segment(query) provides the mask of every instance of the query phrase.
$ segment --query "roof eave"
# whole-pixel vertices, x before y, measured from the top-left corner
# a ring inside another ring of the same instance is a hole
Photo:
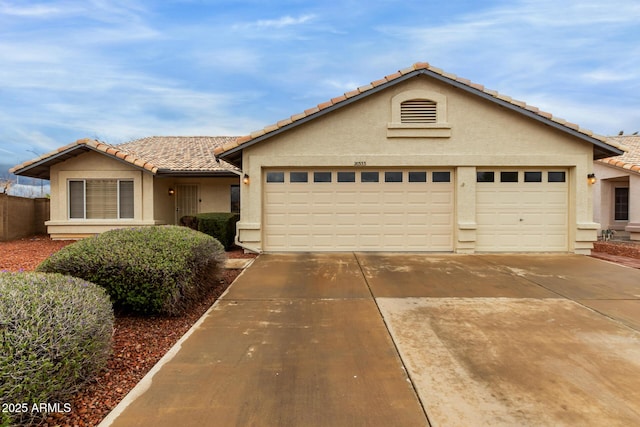
[[[240,177],[240,171],[228,170],[185,170],[163,169],[159,169],[156,173],[157,176],[166,177]]]
[[[123,163],[140,170],[154,174],[157,173],[157,168],[150,169],[106,152],[90,145],[84,144],[76,144],[60,152],[56,152],[17,169],[12,168],[10,172],[16,175],[26,176],[34,178],[45,179],[50,180],[50,168],[54,165],[90,151],[93,151],[104,155],[112,159]],[[36,173],[27,173],[31,171]]]
[[[416,71],[399,77],[393,80],[372,88],[366,91],[335,104],[322,109],[310,115],[294,121],[287,125],[255,138],[248,142],[221,153],[216,156],[237,166],[241,164],[242,150],[261,141],[265,140],[308,122],[314,119],[334,111],[366,97],[379,92],[392,85],[399,83],[415,76]]]
[[[53,154],[35,161],[17,169],[15,167],[9,170],[10,173],[16,175],[49,180],[50,178],[50,167],[58,163],[65,161],[70,158],[75,157],[81,154],[89,151],[91,147],[84,145],[75,145],[65,150]],[[83,153],[71,154],[77,151],[81,151]]]
[[[218,154],[218,157],[239,167],[242,165],[242,151],[246,148],[308,122],[368,96],[374,94],[419,75],[426,75],[477,96],[554,128],[590,143],[594,146],[594,160],[623,154],[623,151],[600,140],[567,126],[512,103],[496,97],[482,90],[425,68],[421,68],[400,76],[340,102],[327,107],[288,124],[252,139],[244,143]]]

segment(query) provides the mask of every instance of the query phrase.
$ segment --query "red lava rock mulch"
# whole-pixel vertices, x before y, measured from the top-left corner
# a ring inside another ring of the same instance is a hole
[[[640,242],[638,243],[621,241],[598,241],[593,244],[593,251],[596,252],[607,253],[612,255],[623,256],[627,257],[632,258],[640,259]]]
[[[98,424],[210,307],[239,274],[241,270],[225,270],[218,286],[211,290],[210,294],[188,313],[180,317],[116,317],[112,353],[105,370],[96,378],[84,386],[69,402],[72,408],[70,413],[56,413],[49,416],[42,425],[51,426],[94,426]],[[7,242],[0,242],[0,271],[32,271],[40,262],[73,241],[53,241],[44,235]],[[244,254],[240,249],[226,253],[229,258],[252,258],[257,255]]]
[[[594,247],[591,253],[592,257],[620,264],[633,268],[640,269],[640,242],[614,241],[599,241],[594,243]]]

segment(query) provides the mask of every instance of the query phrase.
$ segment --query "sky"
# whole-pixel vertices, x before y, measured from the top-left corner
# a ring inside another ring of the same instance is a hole
[[[617,135],[621,130],[629,134],[640,130],[640,2],[636,0],[402,0],[281,1],[263,0],[52,0],[48,1],[0,0],[0,163],[15,165],[85,137],[115,144],[153,135],[201,135],[216,136],[245,135],[418,62],[427,63],[539,108],[602,135]]]

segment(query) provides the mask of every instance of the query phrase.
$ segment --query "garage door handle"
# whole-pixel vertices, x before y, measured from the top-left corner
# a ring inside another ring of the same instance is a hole
[[[522,222],[525,220],[522,218],[520,218],[519,221]]]

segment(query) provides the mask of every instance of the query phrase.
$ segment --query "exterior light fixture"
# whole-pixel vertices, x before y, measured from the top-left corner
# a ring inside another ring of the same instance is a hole
[[[173,188],[169,188],[168,190],[168,194],[169,196],[173,196],[175,194],[175,190]]]
[[[589,173],[587,177],[588,177],[588,183],[591,184],[595,184],[597,180],[597,179],[594,173]]]
[[[246,185],[248,185],[250,181],[249,175],[245,173],[243,177],[243,183]]]

